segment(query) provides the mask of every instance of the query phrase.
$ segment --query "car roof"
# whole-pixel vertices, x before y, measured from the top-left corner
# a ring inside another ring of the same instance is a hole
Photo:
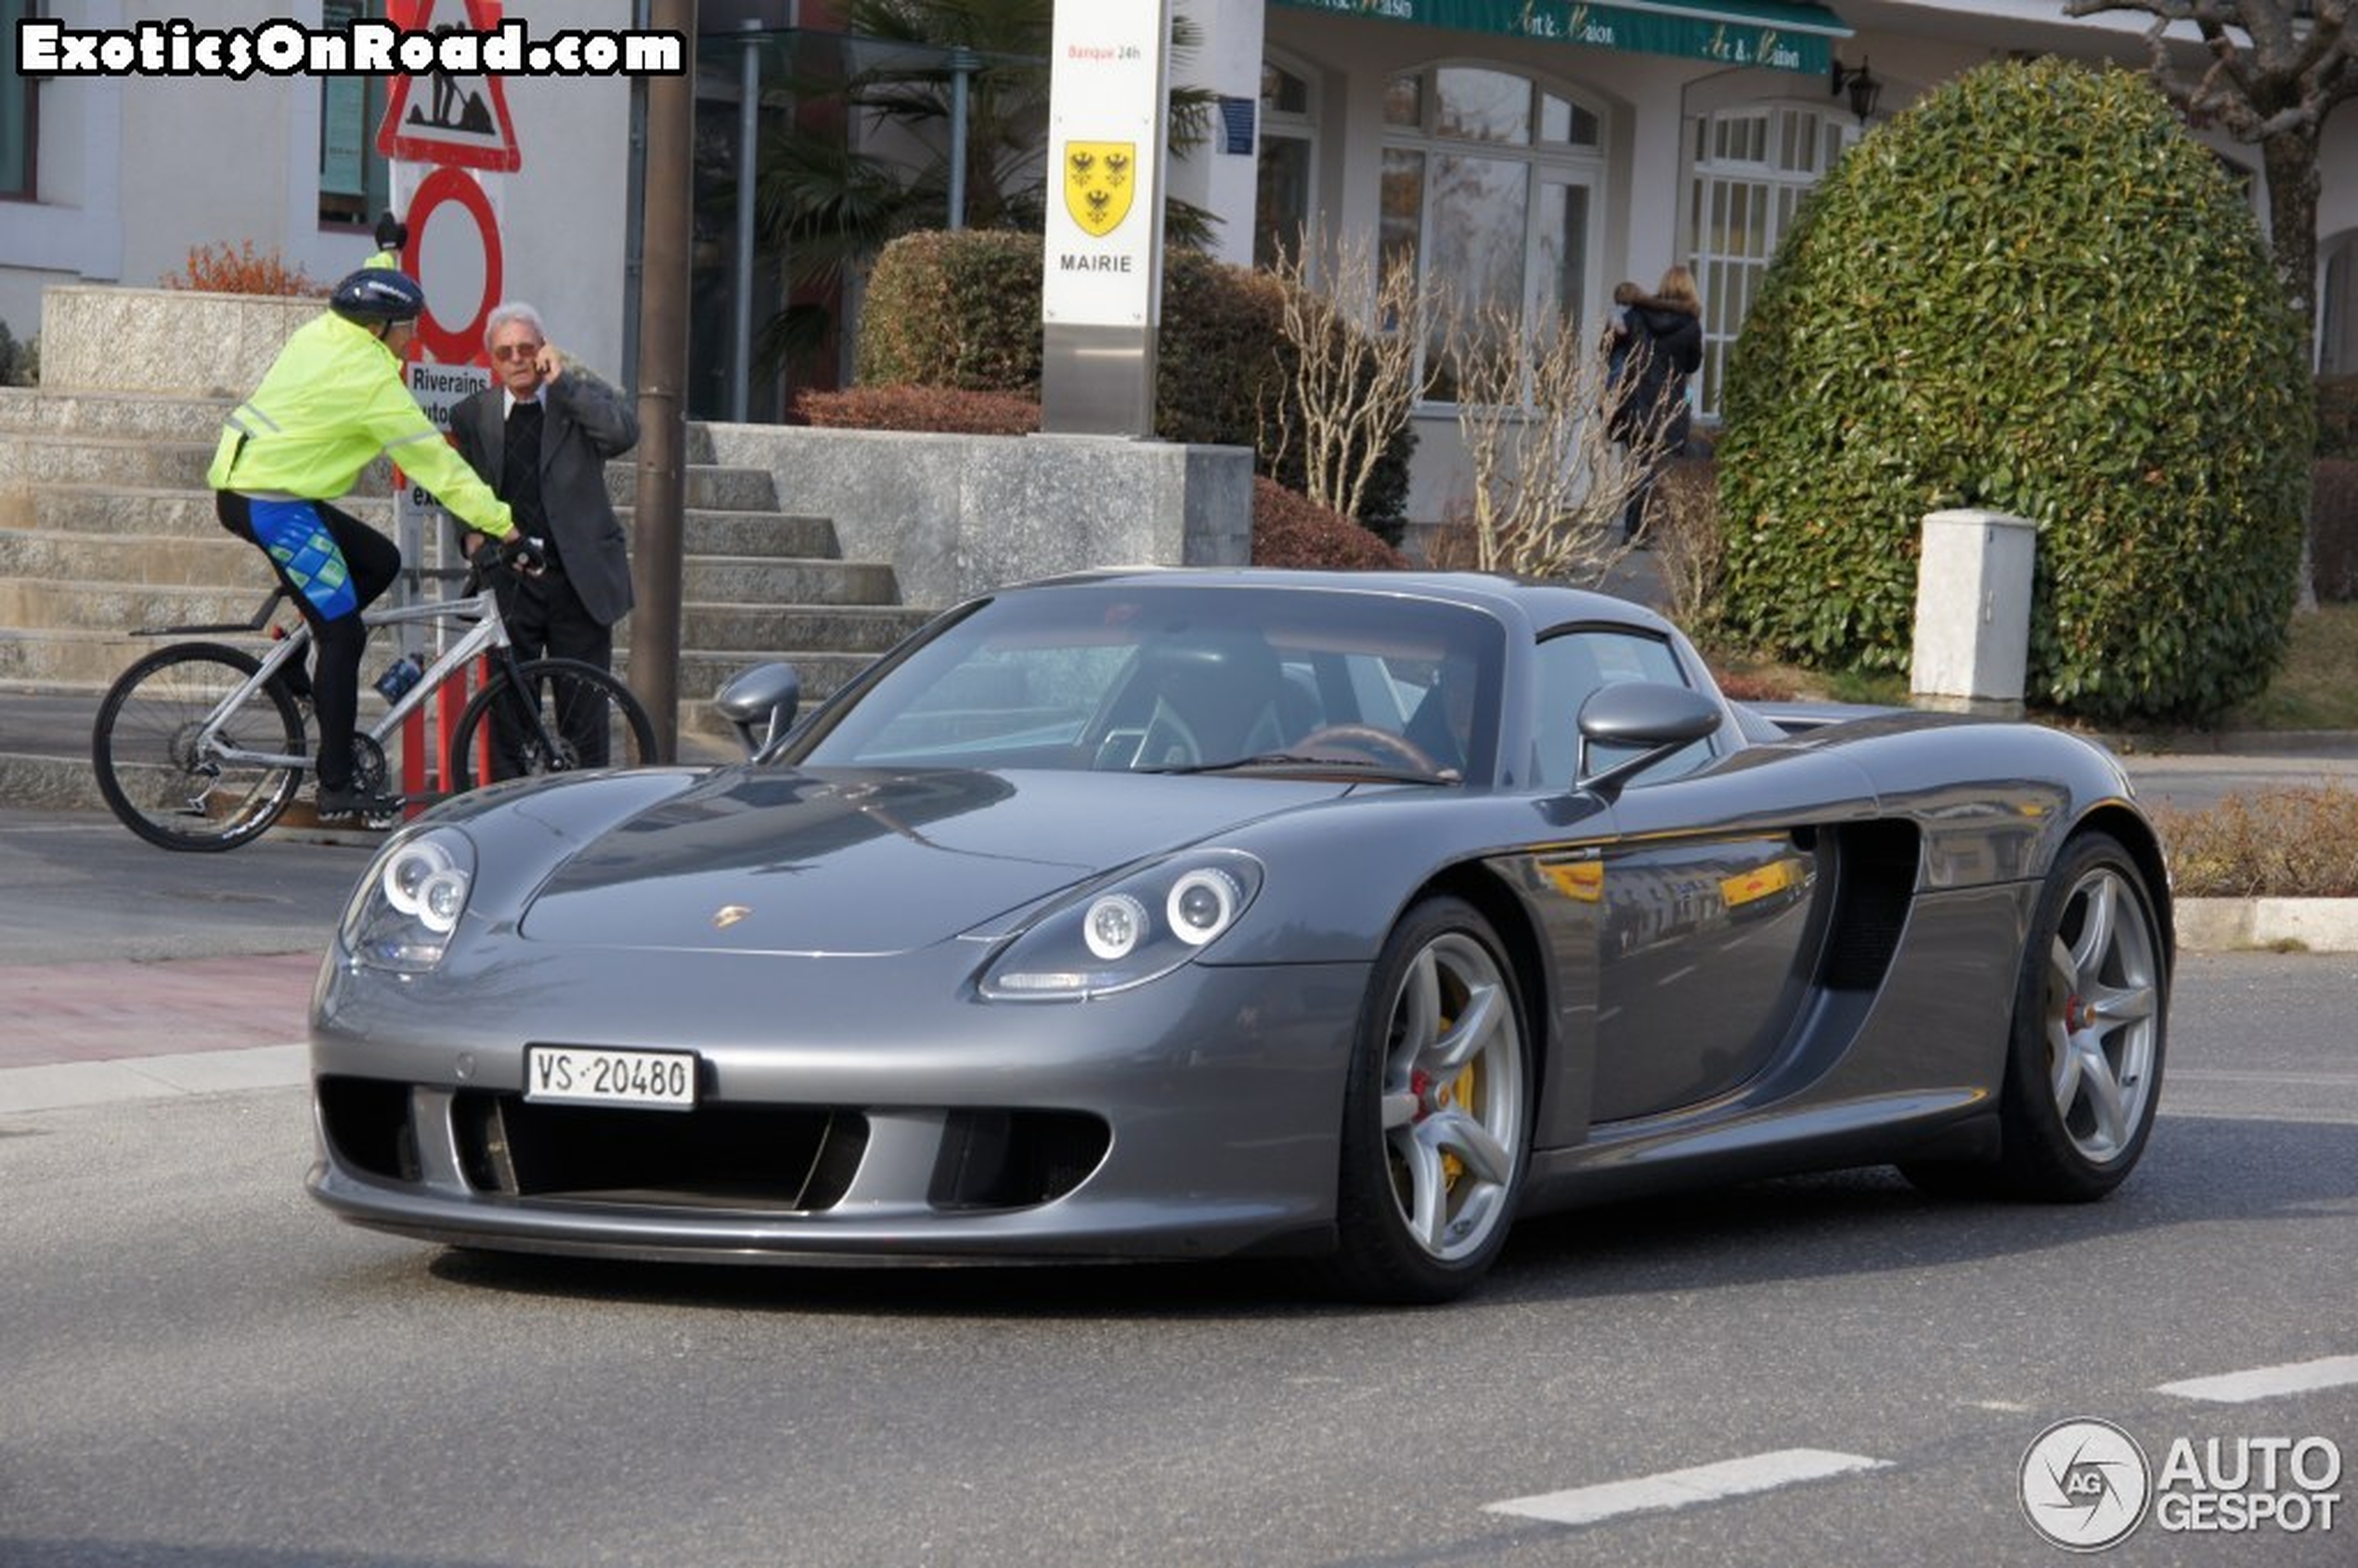
[[[1180,586],[1222,589],[1361,593],[1417,597],[1457,603],[1539,628],[1586,621],[1608,621],[1668,634],[1672,623],[1643,605],[1606,594],[1557,584],[1533,583],[1494,574],[1419,571],[1331,571],[1240,567],[1122,566],[1095,569],[1010,585],[1001,593],[1024,593],[1078,586]]]

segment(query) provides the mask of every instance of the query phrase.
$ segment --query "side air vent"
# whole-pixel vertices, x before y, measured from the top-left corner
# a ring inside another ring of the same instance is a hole
[[[1922,836],[1915,824],[1898,821],[1848,825],[1839,830],[1835,854],[1839,885],[1831,938],[1825,955],[1821,984],[1831,990],[1872,991],[1882,983],[1904,930],[1919,873]]]

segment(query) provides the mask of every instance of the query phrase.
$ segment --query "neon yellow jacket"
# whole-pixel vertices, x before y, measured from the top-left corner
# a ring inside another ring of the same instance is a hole
[[[368,330],[329,312],[302,327],[291,337],[251,397],[230,414],[206,477],[209,486],[264,499],[332,499],[347,492],[369,461],[384,454],[468,526],[499,538],[515,531],[510,508],[461,460],[404,386],[397,358]]]

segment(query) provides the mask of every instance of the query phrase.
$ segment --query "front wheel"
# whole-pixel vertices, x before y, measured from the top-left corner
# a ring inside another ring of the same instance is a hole
[[[1534,1116],[1532,1058],[1522,1003],[1501,940],[1480,912],[1458,899],[1436,898],[1415,906],[1390,936],[1376,966],[1361,1019],[1344,1099],[1338,1207],[1339,1251],[1327,1267],[1330,1284],[1357,1300],[1418,1303],[1451,1300],[1474,1287],[1502,1248],[1522,1191]]]
[[[613,674],[582,661],[553,658],[523,662],[495,673],[465,707],[453,733],[448,761],[452,791],[467,791],[486,782],[593,769],[643,766],[656,759],[653,724],[638,698]]]
[[[221,644],[188,642],[157,650],[127,669],[106,693],[93,728],[92,758],[99,791],[117,818],[139,837],[167,849],[219,852],[244,844],[268,829],[282,814],[302,782],[304,769],[230,762],[214,748],[199,749],[198,736],[217,709],[259,670],[259,662],[241,650]],[[217,745],[296,757],[305,753],[304,724],[293,701],[275,680],[256,689],[216,732]]]

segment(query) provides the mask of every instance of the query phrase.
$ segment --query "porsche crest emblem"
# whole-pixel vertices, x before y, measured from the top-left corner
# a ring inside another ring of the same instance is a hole
[[[748,906],[732,903],[721,907],[711,916],[711,924],[717,929],[727,929],[751,914],[752,911]]]
[[[1130,212],[1136,185],[1137,153],[1135,142],[1069,141],[1064,145],[1064,196],[1068,212],[1091,237],[1103,238],[1120,226]]]

